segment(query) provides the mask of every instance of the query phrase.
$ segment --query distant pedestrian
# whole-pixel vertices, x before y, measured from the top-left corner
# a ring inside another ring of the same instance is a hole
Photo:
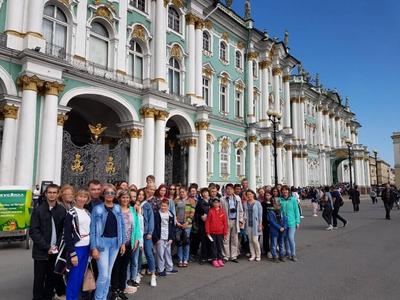
[[[391,188],[389,184],[386,184],[386,187],[382,190],[381,195],[382,201],[383,201],[386,213],[385,219],[390,220],[390,212],[393,206],[396,196],[394,192]]]
[[[371,189],[370,195],[372,202],[372,204],[376,204],[377,202],[377,194],[375,190],[373,189]]]
[[[326,222],[328,224],[328,228],[327,226],[326,230],[331,230],[333,229],[332,222],[332,218],[333,204],[332,195],[331,195],[329,187],[325,187],[324,189],[324,193],[321,198],[320,202],[323,209],[322,217]]]
[[[333,202],[333,210],[332,214],[333,224],[333,229],[337,229],[337,219],[338,219],[343,223],[343,227],[345,227],[348,222],[348,221],[339,215],[339,210],[342,205],[343,207],[344,202],[339,190],[338,189],[334,189],[331,193]]]
[[[349,195],[353,205],[354,212],[358,212],[359,211],[360,197],[360,192],[358,190],[358,186],[356,185],[353,187],[355,188],[350,190],[350,194]]]

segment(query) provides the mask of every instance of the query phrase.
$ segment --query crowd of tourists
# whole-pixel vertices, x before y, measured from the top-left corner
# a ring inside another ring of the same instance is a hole
[[[114,185],[92,180],[86,189],[75,190],[71,185],[58,186],[50,183],[46,188],[43,200],[32,212],[30,234],[33,241],[34,276],[33,299],[103,299],[127,299],[127,295],[136,292],[140,285],[149,284],[153,287],[157,287],[157,279],[177,273],[179,268],[188,268],[190,263],[197,263],[215,268],[223,268],[226,263],[239,263],[239,257],[243,257],[254,263],[260,262],[263,253],[271,262],[297,261],[295,235],[300,224],[301,208],[297,191],[287,186],[264,187],[254,191],[249,188],[246,178],[239,184],[229,183],[222,187],[212,183],[207,187],[199,189],[196,183],[188,187],[179,185],[165,185],[155,186],[155,177],[150,175],[146,179],[146,186],[142,188],[123,182]]]

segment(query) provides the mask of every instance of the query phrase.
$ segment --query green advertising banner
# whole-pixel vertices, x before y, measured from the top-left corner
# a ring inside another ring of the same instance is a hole
[[[29,226],[30,220],[32,193],[30,190],[13,190],[0,190],[0,231],[10,231],[27,229]]]

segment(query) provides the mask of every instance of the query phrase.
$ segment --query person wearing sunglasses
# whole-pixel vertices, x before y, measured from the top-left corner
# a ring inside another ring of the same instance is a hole
[[[123,243],[125,235],[125,228],[120,205],[115,203],[116,190],[114,186],[108,184],[104,186],[103,194],[104,198],[104,203],[94,206],[92,213],[92,220],[90,228],[90,245],[92,257],[97,261],[98,270],[99,274],[96,283],[95,300],[106,300],[110,284],[111,274],[114,263],[119,252],[122,256],[126,251],[125,244]]]

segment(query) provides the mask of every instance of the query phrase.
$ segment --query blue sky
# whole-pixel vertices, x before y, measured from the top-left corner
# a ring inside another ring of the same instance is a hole
[[[256,27],[261,30],[267,29],[271,37],[283,38],[285,29],[289,30],[289,45],[291,49],[291,54],[301,61],[305,69],[312,74],[320,73],[321,83],[327,88],[336,88],[343,98],[349,95],[351,108],[356,115],[362,126],[359,136],[360,143],[367,145],[370,150],[377,149],[381,158],[393,165],[393,149],[391,135],[394,131],[400,131],[398,120],[400,112],[400,62],[400,0],[338,0],[332,1],[310,0],[299,1],[293,0],[280,1],[262,0],[251,0],[252,14]],[[244,0],[233,0],[233,9],[243,16]]]

